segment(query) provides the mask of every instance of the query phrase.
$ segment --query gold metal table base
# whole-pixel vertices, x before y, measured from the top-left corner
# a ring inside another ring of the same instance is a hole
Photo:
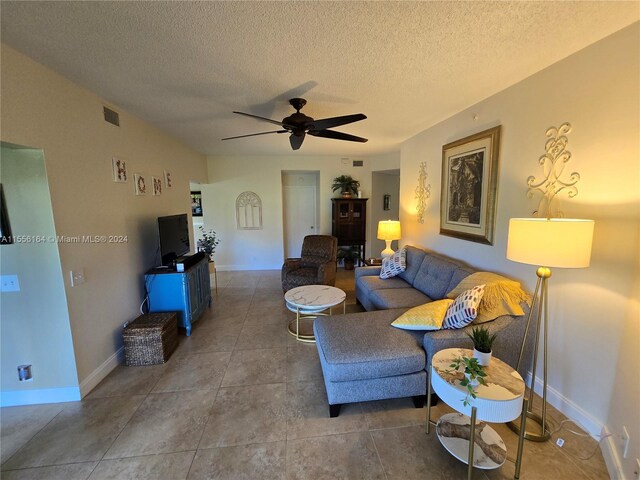
[[[519,429],[515,430],[518,434],[518,446],[515,464],[515,468],[514,479],[519,479],[521,471],[523,450],[526,428],[526,421],[531,412],[528,411],[529,403],[529,399],[525,396],[521,413]],[[477,407],[472,407],[469,446],[469,454],[467,462],[468,466],[467,471],[467,480],[472,480],[473,470],[473,463],[475,436],[475,427],[477,411]],[[436,424],[431,421],[431,402],[432,388],[430,378],[427,378],[427,406],[425,432],[428,436],[431,431],[431,426]],[[427,372],[431,372],[431,367],[430,365]]]
[[[324,311],[316,312],[311,312],[305,313],[300,307],[296,307],[296,318],[288,323],[288,332],[295,337],[298,341],[306,343],[315,343],[315,337],[313,333],[313,320],[319,316],[327,316],[332,315],[332,307],[328,307],[329,313],[324,313]],[[343,306],[343,314],[346,314],[346,298],[345,301],[341,302]]]
[[[525,431],[523,435],[525,439],[536,442],[546,442],[551,436],[550,427],[548,418],[544,423],[545,424],[544,431],[542,430],[543,420],[542,416],[528,410],[526,413],[527,418],[531,420],[537,426],[539,431]],[[520,432],[521,425],[519,425],[515,420],[507,424],[511,430],[520,435]]]

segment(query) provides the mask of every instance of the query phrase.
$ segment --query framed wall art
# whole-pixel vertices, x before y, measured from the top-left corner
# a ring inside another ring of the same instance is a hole
[[[127,168],[126,161],[123,159],[115,157],[112,157],[112,161],[113,179],[115,182],[124,183],[127,181]]]
[[[440,234],[485,244],[493,245],[497,189],[499,144],[501,127],[499,126],[452,142],[443,146]]]
[[[390,210],[390,198],[391,198],[389,194],[384,194],[383,197],[383,210],[388,211],[386,210]]]
[[[151,177],[152,181],[153,190],[152,192],[153,196],[158,196],[162,194],[162,179],[153,176]]]
[[[172,188],[172,180],[173,182],[172,176],[170,172],[165,170],[164,173],[165,187],[168,188]]]
[[[147,191],[145,176],[144,176],[140,174],[134,174],[135,193],[139,196],[144,195],[146,195],[146,189]]]
[[[191,196],[192,216],[199,217],[203,216],[202,201],[202,196],[201,191],[190,191]]]

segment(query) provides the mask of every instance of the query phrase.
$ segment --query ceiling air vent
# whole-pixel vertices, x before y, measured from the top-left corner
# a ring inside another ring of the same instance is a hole
[[[112,124],[116,126],[119,126],[119,116],[118,112],[115,111],[108,108],[108,107],[104,106],[103,108],[104,112],[104,117],[105,121]]]
[[[353,167],[363,167],[363,160],[353,160]]]

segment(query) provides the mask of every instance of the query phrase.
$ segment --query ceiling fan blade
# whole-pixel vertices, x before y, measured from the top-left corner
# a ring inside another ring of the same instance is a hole
[[[314,136],[335,139],[349,141],[359,142],[364,143],[368,141],[368,139],[336,131],[328,130],[322,130],[318,131],[308,131],[309,134]]]
[[[227,140],[241,138],[255,136],[268,134],[275,133],[285,133],[288,131],[286,130],[280,130],[276,131],[273,131],[263,132],[251,134],[236,136],[224,138],[220,139],[222,140]]]
[[[359,114],[355,114],[337,117],[326,118],[312,121],[306,126],[311,130],[318,131],[339,126],[363,120],[367,118],[364,114],[360,113]]]
[[[277,125],[281,126],[285,126],[283,123],[278,121],[263,117],[258,116],[251,114],[246,113],[237,111],[233,111],[233,113],[242,115],[257,119],[263,121],[264,121]]]
[[[303,142],[305,137],[305,133],[303,131],[302,135],[297,136],[299,135],[291,134],[290,137],[290,143],[293,150],[298,150],[301,146]]]

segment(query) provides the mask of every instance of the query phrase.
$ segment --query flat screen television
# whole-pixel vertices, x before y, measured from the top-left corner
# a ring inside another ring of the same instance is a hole
[[[158,226],[160,245],[161,260],[163,265],[172,266],[177,258],[190,252],[189,229],[189,223],[187,214],[158,217]]]

